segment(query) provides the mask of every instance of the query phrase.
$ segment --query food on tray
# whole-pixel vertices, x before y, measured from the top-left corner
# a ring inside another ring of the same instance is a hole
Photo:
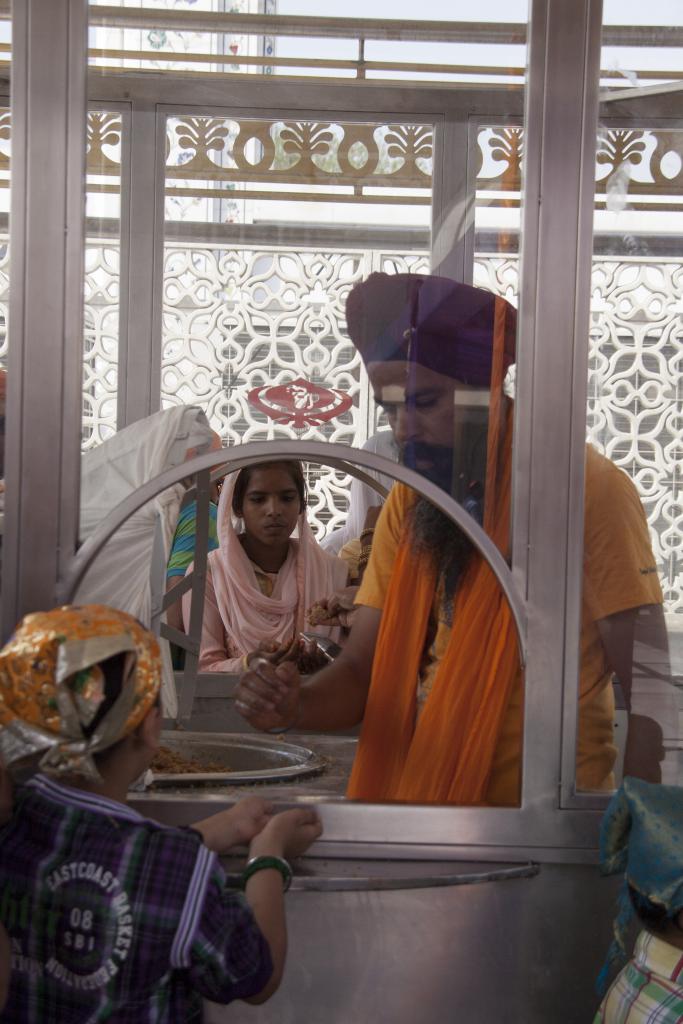
[[[223,774],[231,770],[229,766],[224,763],[184,756],[164,746],[160,746],[154,757],[150,766],[153,772],[159,774],[219,773]]]
[[[327,599],[312,603],[306,614],[306,619],[311,626],[321,625],[319,624],[327,623],[330,618],[330,612],[328,608]]]

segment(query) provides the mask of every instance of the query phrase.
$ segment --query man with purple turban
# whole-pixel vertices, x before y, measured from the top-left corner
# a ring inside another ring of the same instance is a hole
[[[447,517],[402,484],[395,484],[378,520],[349,641],[335,663],[302,684],[292,666],[260,664],[244,675],[237,692],[237,707],[256,728],[342,729],[364,722],[347,794],[356,799],[511,806],[519,802],[522,737],[523,680],[511,611],[488,564]],[[515,357],[516,312],[508,302],[486,291],[434,276],[374,274],[351,290],[347,303],[348,330],[365,363],[375,399],[385,409],[403,462],[452,495],[479,521],[506,560],[510,554],[510,510],[513,421],[511,403],[503,384]],[[579,789],[612,789],[614,698],[611,678],[616,668],[628,697],[633,624],[638,608],[663,601],[642,508],[631,479],[589,446],[586,452],[586,492],[577,775]],[[627,756],[637,771],[653,779],[658,764],[638,762],[643,730],[631,729]],[[656,749],[643,752],[656,763]]]

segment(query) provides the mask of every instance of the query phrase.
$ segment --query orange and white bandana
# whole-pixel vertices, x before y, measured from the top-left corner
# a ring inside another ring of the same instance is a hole
[[[106,749],[135,730],[156,700],[162,683],[160,653],[156,638],[127,613],[101,605],[67,606],[26,616],[7,645],[0,652],[0,755],[7,764],[30,771],[38,770],[54,775],[75,774],[100,779],[92,755]],[[100,664],[120,653],[125,655],[120,692],[89,736],[87,734],[105,698],[105,676]]]

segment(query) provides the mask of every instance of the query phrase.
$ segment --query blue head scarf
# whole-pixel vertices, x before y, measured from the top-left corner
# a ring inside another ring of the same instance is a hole
[[[625,935],[634,914],[633,906],[628,891],[628,886],[656,906],[662,908],[668,918],[673,919],[683,907],[683,788],[649,783],[628,776],[609,804],[602,821],[600,837],[600,864],[602,874],[625,873],[624,886],[619,898],[619,908],[614,924],[614,939],[598,980],[598,990],[604,991],[608,971],[613,962],[625,958]]]

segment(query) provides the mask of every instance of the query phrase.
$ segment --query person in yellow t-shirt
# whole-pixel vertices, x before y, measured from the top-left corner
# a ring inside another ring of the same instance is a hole
[[[662,601],[657,575],[650,570],[653,564],[645,517],[635,488],[628,476],[588,445],[586,451],[586,495],[584,549],[584,578],[580,643],[579,724],[577,759],[577,788],[589,790],[613,788],[612,768],[617,754],[613,741],[614,691],[611,682],[613,672],[600,633],[600,621],[621,612]],[[380,528],[375,531],[371,560],[356,600],[359,605],[383,610],[397,549],[413,500],[412,491],[398,484],[392,490]],[[514,805],[518,800],[522,733],[522,683],[518,676],[502,725],[485,800],[494,805]],[[434,617],[438,625],[433,639],[424,652],[417,695],[418,712],[426,703],[439,664],[447,647],[451,631],[442,599],[435,602]]]
[[[303,685],[290,666],[262,667],[243,676],[236,694],[238,709],[255,728],[341,729],[364,722],[347,795],[362,799],[514,806],[519,800],[523,684],[510,612],[490,569],[462,533],[428,502],[397,483],[380,515],[351,633],[339,659]],[[404,463],[454,495],[483,526],[506,559],[509,555],[510,457],[512,448],[511,403],[503,394],[503,376],[515,359],[515,309],[491,293],[437,277],[375,274],[351,291],[346,307],[349,333],[364,359],[376,399],[385,409]],[[630,478],[589,446],[586,455],[586,492],[577,785],[585,789],[612,789],[614,703],[611,673],[617,671],[628,699],[634,622],[638,608],[662,602],[643,510]],[[658,773],[655,754],[636,728],[629,731],[628,769],[651,779]]]

